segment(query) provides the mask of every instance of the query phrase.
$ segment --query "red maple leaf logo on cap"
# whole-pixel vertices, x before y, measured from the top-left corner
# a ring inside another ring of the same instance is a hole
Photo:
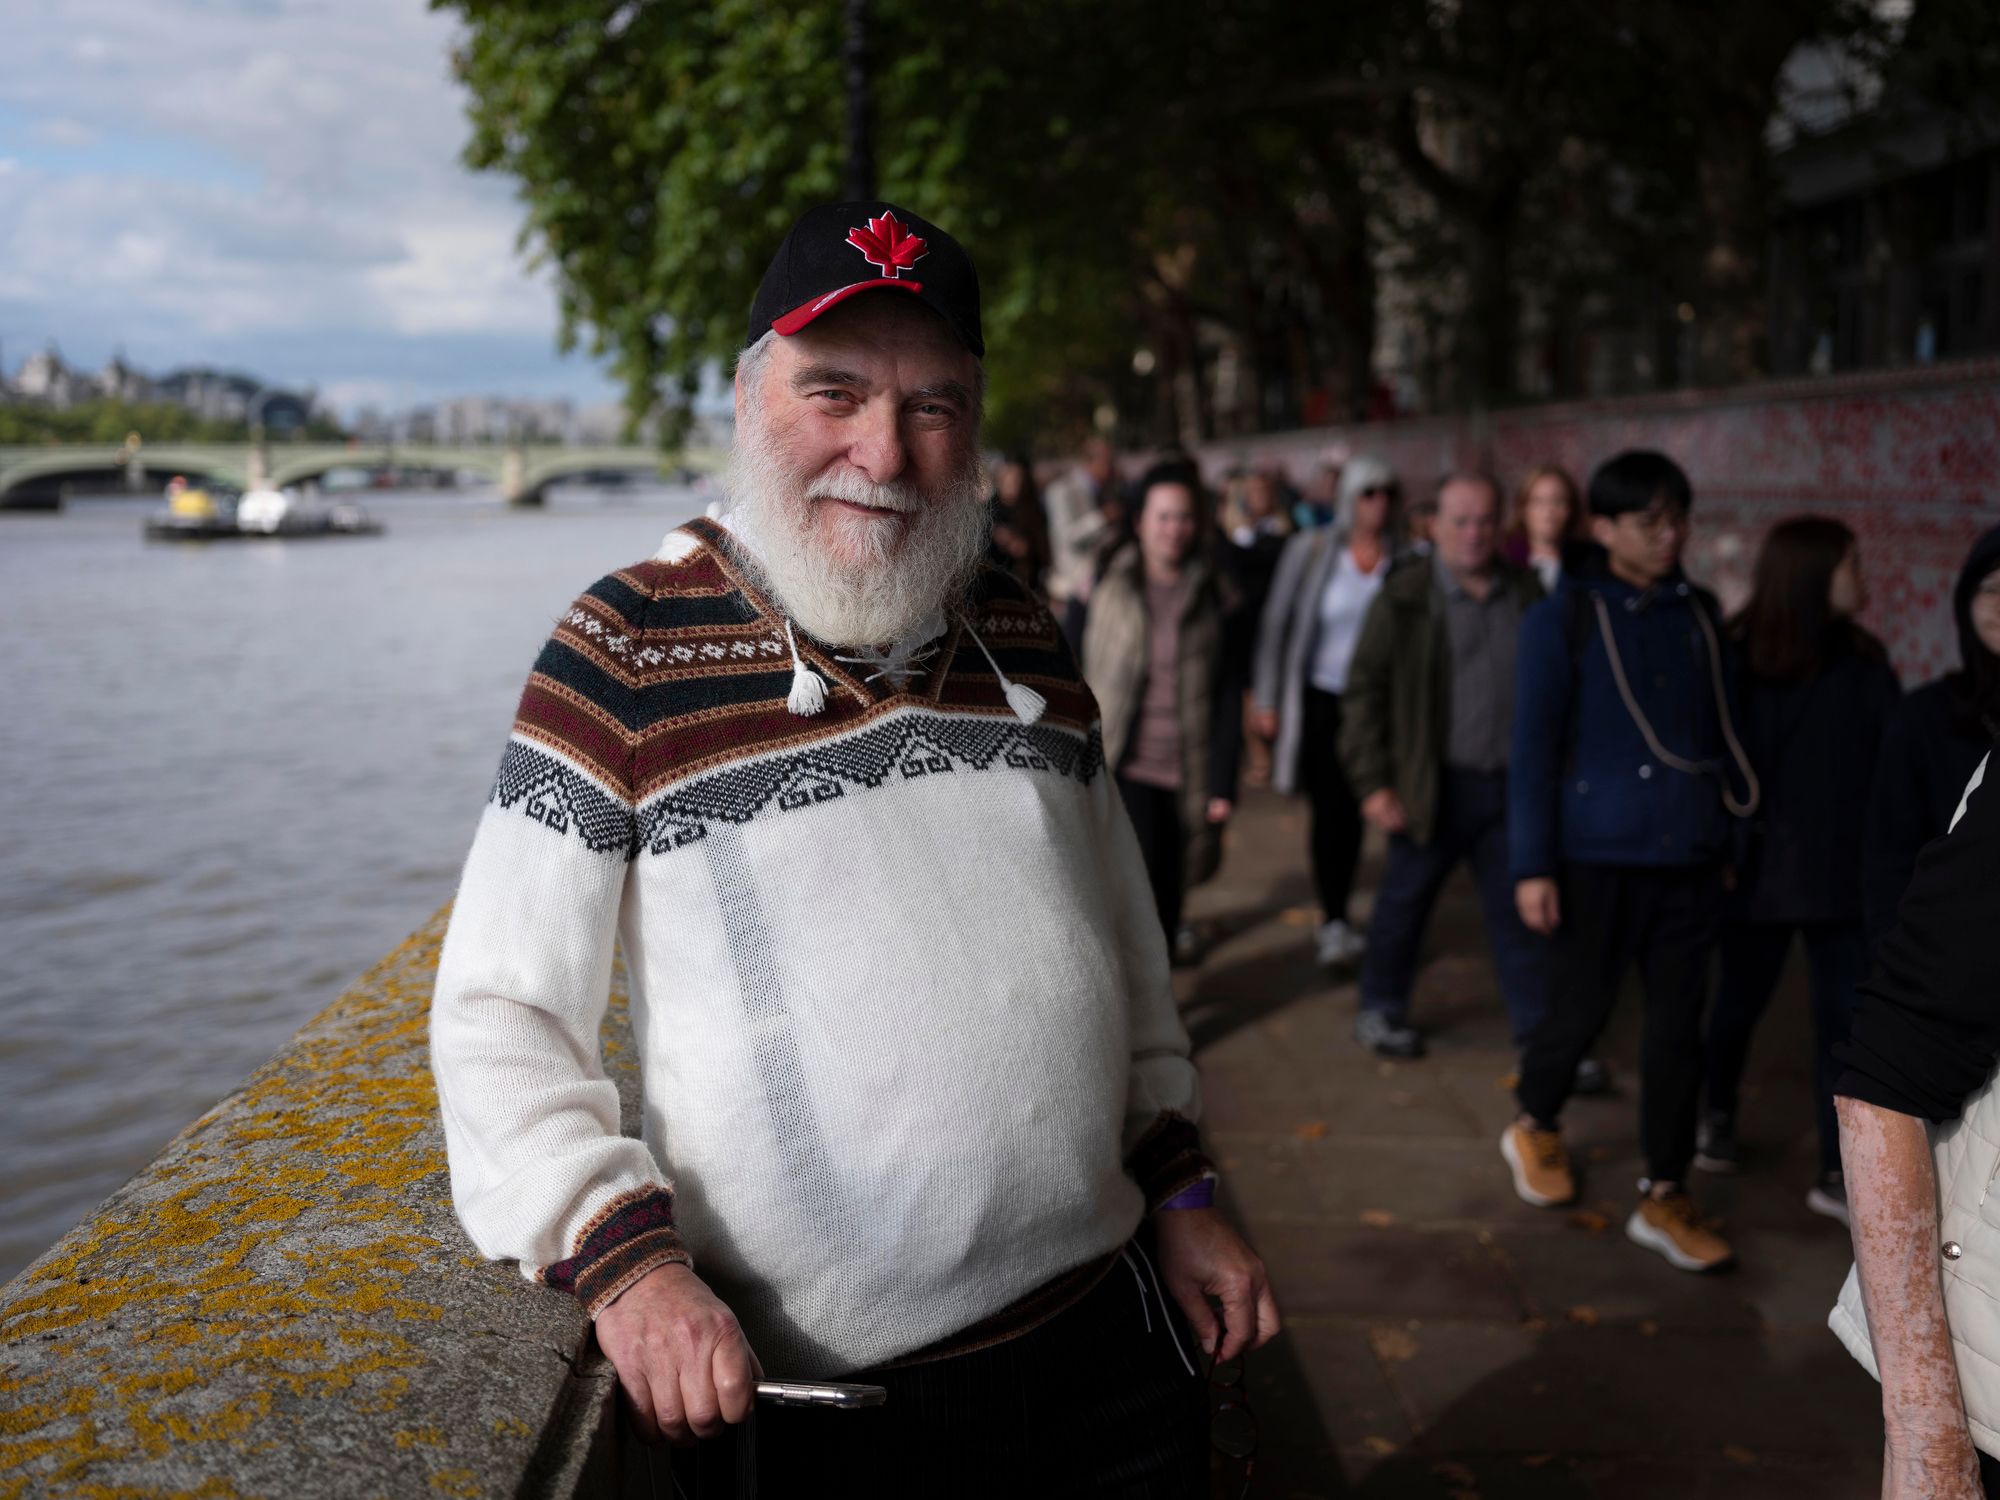
[[[898,278],[903,270],[912,266],[927,253],[927,243],[923,237],[912,234],[909,227],[886,212],[879,217],[869,219],[864,227],[856,227],[850,230],[846,241],[861,251],[867,261],[879,267],[886,277]]]

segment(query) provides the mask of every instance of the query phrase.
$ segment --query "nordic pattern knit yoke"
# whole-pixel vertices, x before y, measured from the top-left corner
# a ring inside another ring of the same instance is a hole
[[[992,568],[900,689],[797,632],[800,654],[828,687],[823,713],[794,715],[784,619],[745,575],[740,538],[700,520],[671,534],[655,558],[600,579],[563,615],[535,667],[469,856],[441,957],[430,1032],[457,1213],[478,1251],[579,1297],[593,1315],[647,1270],[688,1259],[734,1310],[767,1370],[810,1378],[859,1369],[1044,1316],[1129,1237],[1140,1216],[1208,1171],[1193,1134],[1199,1093],[1137,844],[1104,766],[1095,706],[1047,610]],[[644,1139],[624,1138],[597,1044],[616,940],[624,944],[644,1099]],[[1048,700],[1036,724],[1015,716],[972,631],[1006,674]]]

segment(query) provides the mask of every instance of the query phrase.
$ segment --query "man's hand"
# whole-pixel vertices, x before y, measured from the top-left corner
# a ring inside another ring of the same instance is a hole
[[[1545,936],[1552,935],[1560,925],[1560,904],[1556,881],[1548,877],[1535,877],[1516,882],[1517,909],[1522,921],[1531,931]]]
[[[1167,1289],[1183,1311],[1206,1352],[1214,1351],[1218,1332],[1216,1318],[1206,1299],[1211,1295],[1222,1302],[1222,1345],[1216,1357],[1218,1363],[1265,1344],[1280,1330],[1279,1314],[1263,1263],[1228,1222],[1213,1208],[1164,1209],[1154,1215],[1162,1272]]]
[[[1249,720],[1251,730],[1259,738],[1266,741],[1275,741],[1279,728],[1279,717],[1277,709],[1257,707],[1252,710]]]
[[[726,1424],[740,1423],[750,1414],[762,1369],[730,1310],[685,1265],[669,1264],[652,1270],[614,1299],[595,1319],[599,1344],[616,1369],[640,1435],[648,1443],[664,1440],[678,1444],[718,1435]]]
[[[1360,811],[1366,820],[1387,834],[1403,833],[1407,827],[1406,812],[1393,788],[1383,787],[1370,794],[1361,802]]]
[[[1233,814],[1233,801],[1227,798],[1213,797],[1208,800],[1206,811],[1206,819],[1209,824],[1217,825],[1226,824]]]

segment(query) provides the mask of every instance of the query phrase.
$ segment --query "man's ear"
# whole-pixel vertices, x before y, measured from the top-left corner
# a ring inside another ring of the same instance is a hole
[[[734,373],[732,382],[734,415],[736,422],[740,428],[744,413],[744,377],[740,366]]]
[[[1588,522],[1589,534],[1599,546],[1609,550],[1612,538],[1615,533],[1615,523],[1610,519],[1600,515],[1591,515]]]

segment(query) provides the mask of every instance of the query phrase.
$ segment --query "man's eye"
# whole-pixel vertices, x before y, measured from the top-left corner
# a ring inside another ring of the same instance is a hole
[[[815,398],[822,398],[843,403],[850,403],[854,399],[850,393],[839,390],[824,390],[813,393]]]

